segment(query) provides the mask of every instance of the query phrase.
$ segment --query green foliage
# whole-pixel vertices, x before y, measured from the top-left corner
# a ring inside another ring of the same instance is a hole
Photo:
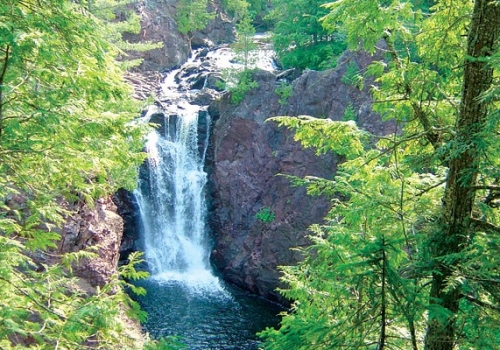
[[[280,105],[286,105],[293,92],[293,87],[291,84],[282,81],[279,85],[275,90],[275,92],[279,97],[279,101],[278,101]]]
[[[117,275],[104,287],[93,294],[85,294],[78,286],[79,281],[70,275],[59,265],[38,265],[24,253],[22,244],[8,237],[1,236],[0,253],[2,257],[2,269],[0,273],[0,288],[1,306],[0,321],[2,325],[0,333],[0,343],[3,349],[14,349],[16,343],[28,345],[40,349],[52,349],[56,347],[71,349],[80,349],[95,348],[96,344],[105,350],[120,347],[134,350],[136,341],[124,333],[125,325],[120,319],[123,308],[139,318],[145,315],[123,290],[126,283]],[[127,268],[129,275],[135,270],[133,266],[140,261],[139,256],[132,256],[131,263]]]
[[[125,333],[125,326],[119,319],[124,308],[139,318],[145,316],[123,291],[126,284],[117,274],[108,284],[92,293],[84,292],[71,273],[72,262],[93,257],[91,252],[59,254],[54,250],[60,237],[56,230],[70,213],[63,204],[85,201],[91,206],[97,198],[111,194],[121,187],[132,189],[136,186],[137,168],[143,162],[142,141],[145,127],[132,123],[141,106],[131,99],[131,87],[123,82],[123,73],[116,59],[121,51],[110,42],[108,25],[77,3],[65,0],[14,0],[0,3],[0,267],[0,348],[29,347],[40,349],[82,349],[99,347],[104,349],[137,348]],[[132,265],[121,269],[128,278],[145,277],[132,267],[140,258],[132,255]]]
[[[253,79],[253,70],[246,70],[240,71],[237,69],[228,69],[223,71],[224,86],[219,87],[224,88],[230,93],[231,98],[231,102],[236,105],[240,103],[245,97],[248,92],[258,87],[258,83]]]
[[[253,40],[253,36],[255,35],[255,29],[251,23],[251,19],[249,15],[245,15],[236,26],[237,32],[237,41],[231,45],[236,54],[236,59],[240,60],[243,66],[242,68],[235,68],[225,69],[222,74],[224,83],[218,84],[220,88],[226,89],[231,95],[231,102],[236,105],[240,103],[245,97],[248,92],[258,86],[258,84],[253,78],[254,69],[248,68],[254,63],[251,55],[256,46]]]
[[[304,147],[315,147],[317,155],[328,153],[335,147],[335,152],[340,155],[350,158],[357,157],[364,153],[365,148],[364,143],[367,139],[368,134],[357,128],[355,123],[351,122],[336,122],[329,119],[319,119],[307,116],[300,116],[296,118],[276,117],[268,120],[277,122],[281,126],[285,126],[295,131],[295,135],[294,139],[301,142]]]
[[[269,5],[270,0],[254,0],[250,1],[242,0],[221,0],[222,4],[225,10],[232,16],[234,20],[238,20],[247,16],[254,18],[258,16],[263,17],[267,13]]]
[[[354,86],[361,90],[362,88],[362,77],[360,73],[359,68],[355,62],[354,61],[350,61],[346,67],[346,71],[343,77],[342,76],[342,81],[344,84]]]
[[[187,34],[197,30],[204,29],[207,25],[209,21],[215,18],[215,12],[209,12],[207,9],[208,4],[208,0],[179,0],[178,3],[176,18],[179,31],[182,33]]]
[[[222,4],[224,8],[229,14],[233,16],[233,18],[241,18],[246,16],[249,14],[248,9],[250,5],[249,1],[243,0],[222,0]]]
[[[344,36],[337,32],[331,32],[323,28],[319,20],[329,12],[322,6],[329,1],[321,0],[295,0],[291,1],[287,0],[272,0],[273,9],[268,16],[274,23],[273,38],[274,47],[280,61],[285,68],[294,67],[300,68],[325,69],[335,67],[336,63],[336,59],[345,49]]]
[[[236,105],[240,103],[245,97],[248,92],[258,87],[258,83],[254,80],[252,76],[253,72],[252,70],[246,70],[238,73],[238,80],[237,84],[233,87],[229,88],[231,95],[231,99],[232,103]]]
[[[372,53],[384,38],[385,60],[372,63],[367,70],[377,81],[373,88],[374,109],[396,125],[397,132],[383,136],[367,134],[352,122],[336,122],[305,117],[281,117],[272,119],[296,132],[296,138],[306,147],[314,147],[318,154],[333,152],[346,157],[333,180],[310,177],[292,180],[297,185],[307,186],[308,194],[330,196],[333,206],[323,225],[311,226],[312,247],[302,250],[304,261],[293,267],[283,267],[283,279],[289,286],[281,292],[295,302],[291,311],[285,313],[280,330],[268,329],[262,333],[266,349],[448,349],[494,349],[500,346],[499,328],[500,304],[498,283],[500,216],[496,199],[498,195],[499,124],[496,80],[500,66],[497,42],[500,34],[500,9],[496,3],[481,0],[460,2],[440,1],[430,7],[428,2],[352,0],[340,0],[325,5],[329,12],[322,21],[328,30],[344,33],[350,49],[362,48]],[[359,75],[354,66],[345,79]],[[484,32],[481,20],[488,22],[489,33]]]
[[[357,120],[357,114],[355,110],[353,105],[350,103],[349,103],[346,108],[344,112],[344,114],[342,118],[342,121],[352,121],[356,122]]]
[[[255,215],[255,218],[260,221],[267,224],[267,223],[271,223],[275,218],[275,214],[270,210],[272,209],[268,207],[264,207],[258,211]]]
[[[244,69],[248,71],[249,65],[253,63],[250,56],[251,52],[257,48],[257,44],[253,41],[255,33],[255,29],[252,24],[252,20],[250,16],[246,14],[236,25],[236,32],[237,38],[236,42],[231,45],[231,47],[237,55],[236,57],[243,61]]]
[[[144,350],[167,350],[186,349],[187,347],[175,337],[171,336],[167,337],[165,337],[160,339],[156,341],[152,341],[144,345]]]

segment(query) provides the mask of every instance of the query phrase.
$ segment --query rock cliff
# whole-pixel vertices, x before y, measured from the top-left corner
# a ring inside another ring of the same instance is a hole
[[[61,230],[61,240],[58,248],[59,252],[75,252],[93,247],[96,248],[97,257],[90,259],[85,259],[75,264],[74,269],[75,275],[79,276],[89,283],[93,287],[99,286],[101,287],[110,280],[112,275],[116,274],[118,265],[120,244],[122,240],[123,228],[123,219],[118,215],[116,206],[110,198],[103,198],[96,201],[93,209],[86,204],[80,202],[70,205],[68,203],[68,209],[74,212],[75,214],[67,218]]]
[[[135,9],[141,16],[141,32],[137,35],[127,34],[124,39],[136,43],[149,41],[162,43],[164,47],[144,52],[128,53],[133,58],[143,58],[142,64],[138,67],[137,71],[142,72],[162,72],[177,67],[186,62],[191,52],[191,47],[210,46],[231,42],[235,39],[234,27],[230,20],[221,9],[220,1],[215,1],[209,11],[216,12],[216,16],[208,25],[204,30],[193,33],[191,39],[186,35],[179,32],[175,18],[177,11],[177,6],[178,0],[150,0],[137,2]]]
[[[313,150],[304,148],[294,140],[291,132],[278,126],[273,122],[266,122],[266,118],[282,115],[296,116],[303,115],[341,120],[346,108],[350,108],[359,126],[377,134],[383,134],[393,129],[394,125],[381,122],[380,117],[371,111],[371,99],[366,88],[361,91],[355,86],[343,82],[348,58],[361,70],[372,60],[366,53],[352,56],[346,55],[338,69],[319,72],[315,71],[306,71],[295,79],[292,71],[277,76],[268,72],[258,71],[253,76],[260,86],[249,92],[243,101],[238,105],[231,104],[230,95],[211,105],[209,112],[216,121],[213,130],[208,164],[210,208],[209,222],[214,236],[213,262],[225,279],[270,299],[284,301],[275,290],[280,284],[278,266],[294,264],[301,259],[300,253],[289,248],[308,245],[307,228],[314,223],[320,223],[330,207],[328,198],[307,196],[305,188],[294,188],[287,178],[277,174],[284,174],[302,177],[306,175],[333,178],[340,159],[334,155],[316,156]],[[276,92],[280,82],[288,80],[292,88],[291,94],[286,101],[280,100]],[[256,218],[267,210],[271,213],[264,221]]]
[[[208,194],[210,211],[208,219],[214,243],[212,262],[225,279],[266,298],[284,301],[275,290],[280,285],[278,266],[294,264],[301,259],[300,253],[290,248],[308,245],[307,228],[314,223],[321,223],[330,206],[328,198],[307,196],[305,188],[294,188],[283,174],[301,177],[307,175],[332,178],[341,159],[333,155],[316,156],[313,150],[303,149],[300,144],[294,141],[292,133],[265,119],[280,115],[304,115],[341,120],[347,110],[360,126],[376,134],[383,134],[393,130],[394,125],[381,122],[379,116],[372,112],[367,82],[362,90],[345,78],[354,69],[363,70],[373,59],[367,54],[346,54],[341,60],[338,69],[320,72],[314,71],[287,71],[277,75],[259,70],[254,76],[260,87],[249,92],[240,105],[232,105],[228,94],[210,105],[209,111],[213,121],[208,157],[207,170],[209,174]],[[184,63],[190,54],[189,38],[177,32],[175,20],[176,0],[151,0],[140,4],[138,9],[142,17],[142,29],[139,35],[130,39],[140,42],[146,40],[163,42],[165,47],[142,54],[144,60],[139,72],[142,77],[149,76],[154,83],[148,88],[150,92],[161,77],[149,71],[165,71]],[[217,80],[219,76],[208,73],[210,61],[206,60],[201,67],[194,67],[196,75],[187,68],[180,71],[177,83],[182,87],[181,80],[189,82],[185,89],[202,89],[195,104],[206,105],[216,94],[203,92],[208,88],[215,88],[210,79]],[[234,37],[231,23],[216,6],[217,18],[203,31],[192,36],[192,46],[211,45],[231,41]],[[131,227],[122,246],[123,251],[136,249],[133,226],[134,206],[122,198],[119,207],[127,222],[126,227]],[[290,85],[290,96],[278,96],[276,89]],[[161,96],[157,103],[162,106],[176,104]],[[183,75],[200,77],[192,80],[183,79]]]

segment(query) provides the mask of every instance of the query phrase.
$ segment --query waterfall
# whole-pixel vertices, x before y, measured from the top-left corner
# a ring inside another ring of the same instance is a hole
[[[278,322],[276,315],[280,310],[273,309],[262,301],[220,281],[212,274],[209,261],[210,241],[207,236],[205,189],[208,175],[204,172],[204,162],[208,147],[210,122],[208,112],[208,104],[222,94],[213,85],[221,76],[221,69],[235,67],[232,58],[236,56],[227,45],[207,51],[196,51],[188,62],[181,67],[170,72],[165,77],[156,103],[140,121],[158,124],[158,128],[148,135],[145,147],[148,157],[140,172],[140,179],[134,194],[141,218],[139,226],[140,245],[144,253],[152,278],[134,283],[147,289],[147,295],[137,297],[141,305],[148,314],[148,319],[144,325],[153,338],[175,335],[192,350],[211,349],[229,350],[234,349],[254,350],[258,348],[258,341],[254,333],[269,326],[275,326]],[[269,56],[265,64],[269,67],[272,60]]]
[[[166,281],[179,281],[191,285],[220,288],[218,281],[211,273],[209,263],[209,248],[205,224],[206,208],[204,192],[207,176],[203,169],[208,140],[208,136],[203,140],[199,140],[198,133],[199,110],[191,109],[182,115],[166,117],[164,130],[155,130],[148,135],[146,146],[148,157],[146,164],[147,169],[141,177],[139,185],[134,193],[140,210],[145,257],[153,278]]]
[[[203,169],[208,143],[209,131],[205,129],[203,141],[198,134],[200,114],[207,115],[207,105],[200,106],[195,97],[208,93],[214,100],[221,93],[206,86],[209,75],[217,77],[223,69],[243,66],[234,62],[235,53],[226,45],[205,53],[201,50],[195,51],[192,57],[181,67],[168,73],[161,87],[161,111],[153,105],[144,120],[160,115],[165,116],[159,128],[149,134],[146,143],[147,161],[142,170],[138,186],[134,193],[139,208],[142,226],[142,242],[146,260],[153,278],[162,281],[174,281],[211,290],[222,290],[218,279],[211,274],[209,259],[210,250],[205,221],[206,217],[205,188],[207,176]],[[271,50],[262,48],[255,53],[255,66],[273,70]],[[204,121],[207,129],[210,121]]]

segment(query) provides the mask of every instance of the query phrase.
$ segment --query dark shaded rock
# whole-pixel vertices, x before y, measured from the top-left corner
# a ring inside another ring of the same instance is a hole
[[[205,48],[201,49],[198,55],[198,57],[203,58],[201,57],[206,57],[210,51],[206,46]]]
[[[117,208],[117,213],[123,220],[123,235],[119,250],[120,256],[120,260],[126,260],[129,253],[139,250],[138,244],[139,238],[139,227],[140,219],[139,210],[134,196],[131,192],[124,189],[120,189],[113,195],[112,199]]]
[[[192,63],[194,64],[188,64],[184,65],[177,75],[175,77],[175,82],[180,83],[183,79],[191,77],[197,73],[199,72],[199,66],[200,65]]]
[[[155,113],[151,115],[149,122],[153,124],[157,124],[159,126],[157,127],[161,129],[165,128],[165,117],[163,113]]]
[[[301,76],[302,72],[301,70],[296,68],[291,68],[293,69],[288,69],[277,74],[276,77],[277,80],[282,80],[290,83],[291,82]]]
[[[301,258],[300,253],[289,248],[309,245],[307,228],[312,224],[321,222],[330,208],[330,202],[327,198],[307,196],[305,188],[294,188],[283,174],[301,177],[308,175],[330,179],[334,177],[340,158],[332,154],[317,157],[312,149],[305,149],[293,139],[293,134],[286,129],[280,128],[273,122],[265,122],[269,117],[284,115],[296,116],[303,115],[341,120],[348,105],[355,110],[358,124],[372,132],[380,134],[394,130],[394,124],[381,122],[380,117],[371,111],[371,99],[367,90],[361,91],[354,86],[347,85],[342,82],[342,69],[321,72],[307,71],[292,81],[293,92],[286,104],[281,104],[275,91],[278,86],[277,76],[269,72],[257,71],[254,76],[260,87],[250,91],[239,105],[233,105],[227,95],[210,106],[209,112],[216,121],[208,157],[210,210],[209,221],[215,243],[212,255],[213,262],[224,278],[244,288],[273,300],[285,301],[275,290],[280,284],[278,266],[296,264]],[[263,222],[255,216],[266,207],[275,215],[271,222]],[[363,53],[354,56],[361,68],[371,61],[370,56]],[[281,79],[293,76],[293,72],[288,72]]]
[[[197,134],[198,136],[198,148],[200,156],[200,159],[202,159],[208,145],[209,136],[210,130],[211,119],[209,114],[206,110],[201,110],[198,114]]]
[[[211,89],[221,92],[225,90],[224,89],[225,83],[220,74],[214,73],[210,73],[207,77],[205,87]]]
[[[216,99],[218,95],[213,90],[204,88],[204,90],[195,95],[195,96],[190,102],[191,104],[201,106],[207,106],[211,103]]]
[[[197,74],[199,75],[195,76],[193,81],[191,84],[190,89],[193,90],[200,90],[204,88],[207,77],[206,74]]]

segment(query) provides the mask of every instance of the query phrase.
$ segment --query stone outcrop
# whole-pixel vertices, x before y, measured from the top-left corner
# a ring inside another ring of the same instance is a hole
[[[117,213],[117,207],[110,198],[104,198],[97,200],[93,209],[86,204],[79,202],[68,206],[69,210],[74,211],[75,214],[67,218],[61,230],[61,238],[58,249],[60,253],[69,252],[75,252],[95,247],[97,256],[91,259],[84,259],[75,264],[74,269],[75,275],[85,280],[93,287],[102,286],[110,280],[112,275],[116,273],[119,259],[119,248],[123,232],[123,220]]]
[[[223,10],[223,7],[220,0],[219,0],[209,2],[209,6],[208,10],[216,14],[215,18],[209,22],[207,26],[203,29],[194,33],[191,42],[192,48],[203,47],[211,47],[215,45],[232,43],[236,39],[235,35],[234,24]]]
[[[128,54],[132,58],[143,58],[142,64],[138,67],[137,71],[142,72],[162,72],[177,67],[186,62],[191,52],[191,47],[211,46],[234,41],[234,32],[233,25],[226,15],[220,9],[220,5],[217,1],[210,10],[216,12],[216,17],[208,25],[204,30],[193,33],[192,38],[179,32],[175,18],[177,10],[177,6],[178,0],[150,0],[146,1],[139,1],[136,6],[136,11],[141,15],[141,30],[138,35],[126,34],[124,39],[134,43],[148,42],[160,42],[164,47],[144,52],[132,52]]]
[[[212,255],[213,262],[225,279],[270,299],[284,301],[274,289],[280,285],[278,266],[294,264],[301,259],[300,253],[289,248],[308,245],[307,228],[314,223],[321,223],[330,206],[328,198],[307,196],[305,188],[294,188],[286,177],[277,174],[285,174],[301,177],[307,175],[332,179],[340,159],[334,155],[316,156],[313,149],[305,149],[293,139],[293,134],[284,128],[280,128],[273,122],[266,122],[266,118],[282,115],[304,115],[341,120],[348,105],[355,112],[358,125],[377,134],[382,134],[394,129],[394,125],[381,122],[380,117],[371,111],[371,99],[366,89],[361,91],[356,87],[342,82],[347,62],[338,69],[320,72],[308,70],[291,82],[294,90],[285,104],[275,92],[280,80],[292,80],[297,75],[291,72],[276,76],[270,72],[259,71],[253,76],[260,86],[249,92],[243,101],[237,106],[232,105],[228,95],[211,105],[210,112],[216,121],[212,136],[208,168],[209,173],[210,223],[215,243]],[[350,57],[362,70],[371,60],[366,53]],[[256,217],[260,211],[268,209],[274,214],[274,219],[264,222]]]

